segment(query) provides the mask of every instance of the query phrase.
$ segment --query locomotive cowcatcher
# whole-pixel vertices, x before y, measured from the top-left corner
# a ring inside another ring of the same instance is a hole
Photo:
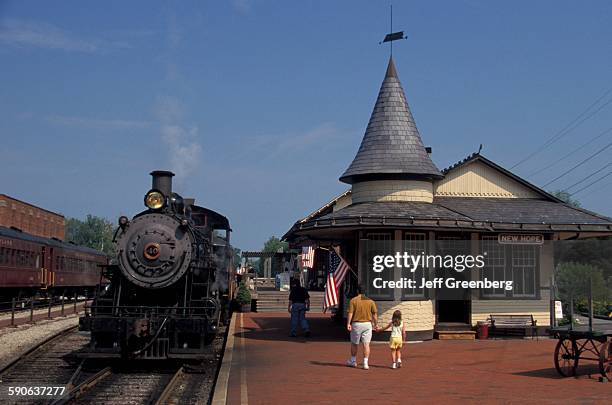
[[[230,243],[230,227],[228,219],[217,212],[195,205],[193,199],[184,199],[172,190],[173,173],[166,171],[153,171],[153,188],[146,193],[144,200],[147,209],[132,218],[121,216],[114,240],[117,247],[117,256],[102,272],[111,283],[105,288],[101,287],[88,313],[80,319],[80,330],[90,331],[91,339],[87,348],[79,353],[78,357],[160,359],[201,359],[207,347],[215,337],[219,324],[226,319],[233,285],[232,250]]]

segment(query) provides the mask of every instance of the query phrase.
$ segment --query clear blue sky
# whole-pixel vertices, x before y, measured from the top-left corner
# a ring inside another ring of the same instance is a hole
[[[281,1],[265,0],[141,2],[108,1],[100,2],[64,1],[51,3],[28,1],[0,2],[0,63],[3,69],[0,90],[0,191],[69,216],[82,217],[89,213],[115,219],[121,214],[133,215],[142,209],[142,197],[150,185],[149,170],[171,169],[177,172],[176,191],[228,216],[234,226],[234,245],[244,249],[259,249],[270,235],[282,235],[294,222],[347,188],[337,179],[353,158],[363,135],[387,63],[388,49],[377,44],[389,30],[387,1]],[[396,45],[394,52],[399,73],[425,144],[433,147],[435,163],[442,169],[484,146],[483,155],[508,168],[554,135],[612,86],[612,2],[604,0],[578,1],[395,1],[395,29],[404,29],[409,39]],[[540,186],[612,140],[610,132],[539,175],[528,176],[612,125],[612,103],[515,171]],[[612,216],[612,176],[577,196],[585,207]],[[565,188],[612,160],[612,147],[546,189]]]

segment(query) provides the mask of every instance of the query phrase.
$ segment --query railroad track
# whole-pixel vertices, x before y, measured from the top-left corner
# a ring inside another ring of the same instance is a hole
[[[165,404],[208,404],[211,396],[221,358],[221,354],[226,337],[225,333],[219,333],[202,362],[197,365],[173,365],[169,363],[152,367],[150,363],[143,362],[130,364],[120,363],[94,371],[88,370],[92,363],[82,363],[70,378],[69,390],[63,397],[51,403],[52,405],[101,403],[108,404]]]
[[[89,376],[81,383],[71,390],[65,398],[55,401],[52,405],[73,404],[89,404],[93,403],[116,404],[153,404],[172,379],[174,374],[171,369],[155,370],[133,368],[107,367]]]
[[[15,360],[0,372],[0,387],[5,393],[7,386],[51,386],[66,387],[61,396],[49,397],[21,397],[19,403],[45,404],[89,404],[96,403],[115,404],[205,404],[209,403],[219,365],[226,333],[219,333],[202,362],[196,366],[167,363],[161,366],[143,362],[120,363],[102,363],[91,360],[84,360],[79,364],[65,362],[66,355],[88,343],[88,337],[76,333],[76,327],[71,327],[51,337]],[[6,398],[0,394],[0,402]]]
[[[216,375],[218,364],[207,369],[196,370],[192,370],[187,366],[181,367],[174,375],[160,394],[155,402],[155,405],[170,404],[207,404],[209,403]]]
[[[74,372],[75,366],[69,364],[63,359],[67,354],[87,343],[88,337],[77,334],[77,326],[72,326],[59,332],[33,347],[0,370],[0,402],[17,400],[21,403],[46,403],[45,397],[18,396],[8,397],[9,387],[48,387],[52,386],[63,387]]]

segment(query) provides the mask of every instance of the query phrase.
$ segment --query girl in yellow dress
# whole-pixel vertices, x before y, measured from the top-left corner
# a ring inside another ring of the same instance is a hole
[[[391,333],[389,345],[391,350],[393,364],[392,362],[392,369],[400,368],[402,363],[401,355],[401,351],[405,337],[405,326],[402,320],[402,315],[400,310],[395,310],[392,316],[392,321],[387,325],[383,328],[379,329],[379,331],[383,331],[391,328]]]

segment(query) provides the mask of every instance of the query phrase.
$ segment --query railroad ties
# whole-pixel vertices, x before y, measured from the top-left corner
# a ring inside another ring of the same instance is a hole
[[[118,362],[102,362],[91,359],[84,360],[79,363],[66,362],[71,353],[88,343],[88,337],[79,333],[72,326],[30,350],[0,371],[0,385],[3,389],[9,386],[50,386],[65,387],[64,395],[52,397],[21,397],[19,403],[46,404],[90,404],[94,403],[117,404],[207,404],[210,400],[226,337],[226,328],[221,326],[218,334],[203,361],[197,365],[168,362],[148,362],[144,361]]]

